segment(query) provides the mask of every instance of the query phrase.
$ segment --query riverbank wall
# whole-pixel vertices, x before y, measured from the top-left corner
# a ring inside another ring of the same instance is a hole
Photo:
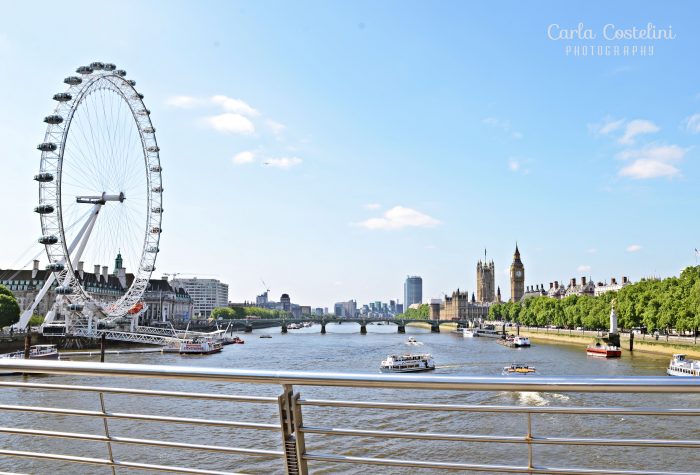
[[[666,340],[663,336],[657,340],[649,335],[641,336],[635,335],[633,346],[633,351],[643,353],[650,353],[668,355],[679,353],[685,354],[692,358],[700,358],[700,343],[692,339],[679,340],[673,339]],[[520,335],[527,336],[534,342],[562,343],[586,346],[595,342],[596,337],[600,337],[603,333],[560,330],[525,328],[520,327]],[[621,348],[625,351],[629,351],[630,335],[622,334],[621,339]],[[509,333],[515,333],[515,327],[507,328]]]

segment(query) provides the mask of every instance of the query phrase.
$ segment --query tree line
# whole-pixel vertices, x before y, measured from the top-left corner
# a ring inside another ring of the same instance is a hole
[[[240,307],[219,307],[212,309],[211,318],[216,319],[244,319],[248,317],[257,317],[265,319],[274,319],[287,318],[290,316],[289,312],[285,312],[280,310],[274,310],[257,307]]]
[[[697,331],[700,326],[700,266],[692,266],[682,271],[679,277],[670,277],[662,280],[656,279],[644,279],[639,282],[628,285],[617,291],[608,292],[597,297],[571,295],[560,300],[545,296],[532,297],[520,302],[512,302],[493,304],[489,310],[489,318],[532,326],[545,326],[552,325],[568,329],[582,327],[588,329],[605,329],[609,327],[609,318],[612,300],[616,299],[616,310],[618,317],[618,326],[622,329],[644,328],[649,332],[658,331],[667,333],[674,329],[679,332]]]

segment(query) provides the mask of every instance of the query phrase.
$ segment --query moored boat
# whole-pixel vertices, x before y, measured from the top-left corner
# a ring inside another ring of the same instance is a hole
[[[472,338],[478,336],[475,331],[474,329],[466,328],[462,328],[461,331],[461,335],[466,338]]]
[[[601,345],[600,343],[596,343],[596,345],[589,345],[586,350],[587,355],[600,357],[611,358],[621,357],[621,351],[620,347],[611,345]]]
[[[55,360],[59,359],[59,353],[56,345],[34,345],[30,347],[29,359],[36,359]],[[10,353],[0,354],[0,358],[20,359],[24,359],[25,355],[24,351],[21,350]],[[21,372],[4,371],[0,372],[0,376],[4,376],[22,374]]]
[[[220,342],[207,338],[194,338],[191,340],[181,342],[179,353],[182,354],[213,354],[222,351],[223,346]]]
[[[386,359],[380,363],[380,371],[385,372],[398,372],[402,373],[407,372],[418,372],[434,370],[435,366],[434,360],[430,354],[406,354],[402,355],[388,355]]]
[[[667,374],[672,376],[689,377],[700,377],[700,361],[687,359],[685,354],[674,354],[667,369]]]
[[[502,375],[529,375],[536,374],[536,370],[534,367],[522,364],[515,364],[515,363],[503,368]]]
[[[530,342],[528,337],[524,337],[520,336],[511,335],[506,337],[502,337],[501,339],[497,340],[498,343],[504,346],[512,348],[516,348],[531,347]]]

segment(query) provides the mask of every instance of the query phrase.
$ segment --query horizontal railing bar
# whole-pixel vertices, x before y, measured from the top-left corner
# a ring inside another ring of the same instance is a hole
[[[151,470],[164,472],[179,473],[197,475],[243,475],[235,472],[226,472],[171,466],[145,464],[132,462],[118,461],[111,462],[110,460],[93,458],[54,454],[20,451],[15,451],[0,449],[0,456],[6,456],[24,458],[28,458],[94,465],[109,466],[120,468],[144,470]]]
[[[643,376],[627,377],[537,377],[517,378],[498,376],[452,376],[366,373],[358,374],[319,372],[254,370],[133,364],[100,363],[65,361],[15,360],[7,358],[0,361],[0,371],[15,371],[27,373],[69,374],[100,376],[166,378],[265,384],[356,387],[377,388],[490,391],[592,392],[635,393],[700,393],[700,378],[647,377]]]
[[[608,475],[699,475],[692,472],[672,472],[598,469],[576,468],[533,467],[471,464],[444,462],[420,461],[362,457],[315,453],[305,453],[304,459],[310,461],[317,461],[341,463],[389,466],[415,468],[427,468],[447,470],[480,471],[495,473],[535,473],[542,474],[575,475],[586,474],[597,475],[601,474]]]
[[[35,436],[101,442],[107,442],[160,447],[219,452],[235,454],[276,457],[280,457],[285,454],[281,451],[216,446],[197,444],[192,444],[146,439],[138,439],[112,436],[108,438],[102,435],[79,433],[74,433],[50,431],[16,428],[0,427],[0,433],[5,433],[17,435]]]
[[[161,416],[134,414],[92,411],[72,409],[68,409],[28,406],[0,405],[0,410],[20,412],[30,412],[61,415],[80,416],[107,418],[137,420],[151,422],[159,422],[202,425],[230,427],[266,430],[280,430],[280,425],[257,423],[214,420]]]
[[[420,403],[400,403],[330,400],[300,399],[298,404],[307,406],[324,407],[371,408],[377,409],[400,410],[443,411],[502,413],[516,413],[520,414],[533,413],[601,415],[643,415],[666,416],[700,416],[700,409],[657,408],[617,407],[600,408],[592,407],[565,407],[517,406],[471,405],[463,405]]]
[[[263,403],[278,404],[277,397],[221,395],[206,393],[197,393],[149,390],[122,388],[69,385],[41,384],[35,383],[11,382],[0,382],[0,387],[10,387],[30,389],[63,390],[68,391],[91,392],[97,392],[119,394],[125,394],[143,396],[168,397],[198,399],[219,400],[236,402]]]
[[[392,439],[397,438],[423,440],[434,440],[468,442],[502,443],[525,444],[556,445],[601,446],[659,447],[668,448],[700,448],[700,441],[696,440],[610,439],[580,438],[536,437],[513,436],[431,433],[396,431],[384,431],[344,428],[304,427],[299,429],[302,433],[335,436],[349,436],[387,438]]]

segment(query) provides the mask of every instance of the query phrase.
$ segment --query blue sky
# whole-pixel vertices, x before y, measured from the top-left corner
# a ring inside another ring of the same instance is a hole
[[[1,192],[4,228],[0,240],[0,267],[25,264],[41,228],[34,212],[37,193],[32,177],[40,163],[35,147],[45,132],[41,119],[54,108],[50,96],[63,89],[62,79],[79,65],[108,60],[127,70],[152,112],[164,169],[164,231],[156,271],[207,274],[230,283],[230,300],[253,299],[266,281],[274,298],[287,291],[294,302],[325,307],[354,297],[359,303],[402,297],[402,283],[407,273],[423,276],[425,300],[459,288],[474,291],[476,262],[486,247],[498,270],[497,279],[505,297],[509,296],[508,268],[517,239],[525,266],[527,286],[586,275],[598,281],[627,274],[634,280],[651,275],[669,276],[696,262],[693,249],[700,246],[696,221],[700,103],[697,58],[699,7],[692,3],[564,2],[128,2],[73,2],[5,5],[0,24],[0,95]],[[653,56],[576,57],[566,53],[566,46],[654,45]],[[601,37],[606,24],[619,29],[644,28],[651,22],[658,28],[672,27],[674,40],[607,41]],[[595,40],[550,40],[547,33],[550,24],[574,30],[581,22],[598,36]]]

